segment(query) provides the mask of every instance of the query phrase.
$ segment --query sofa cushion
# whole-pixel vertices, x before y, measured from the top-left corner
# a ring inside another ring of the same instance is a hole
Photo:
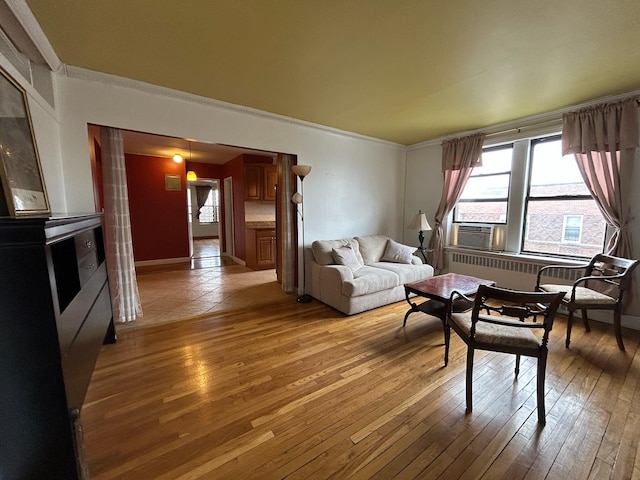
[[[385,235],[369,235],[367,236],[357,236],[355,239],[359,245],[360,252],[361,252],[364,264],[367,265],[375,262],[379,262],[384,254],[389,237]]]
[[[340,247],[332,249],[332,256],[334,260],[337,264],[346,266],[354,272],[364,265],[356,257],[355,252],[351,245],[345,245]]]
[[[352,297],[374,293],[395,287],[400,285],[399,277],[391,271],[365,265],[354,272],[354,279],[344,282],[342,286],[342,294],[348,297]]]
[[[389,239],[383,255],[380,261],[407,264],[411,264],[412,262],[413,252],[416,251],[415,247],[412,247],[398,243],[391,239]]]
[[[434,270],[432,266],[427,264],[422,264],[422,262],[415,264],[403,264],[387,262],[377,262],[369,266],[383,270],[390,271],[398,276],[400,284],[412,283],[433,276]]]
[[[321,265],[331,265],[336,263],[333,257],[333,248],[338,248],[349,244],[353,249],[360,264],[365,264],[360,253],[358,242],[353,239],[341,239],[339,240],[317,240],[312,243],[311,249],[316,262]]]

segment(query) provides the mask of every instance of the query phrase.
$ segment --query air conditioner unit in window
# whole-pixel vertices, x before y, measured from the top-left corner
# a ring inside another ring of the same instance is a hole
[[[494,229],[493,225],[461,224],[458,226],[456,246],[484,250],[492,250],[493,245]]]

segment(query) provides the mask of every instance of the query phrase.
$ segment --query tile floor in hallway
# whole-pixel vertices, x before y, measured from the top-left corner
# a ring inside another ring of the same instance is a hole
[[[118,331],[148,326],[195,317],[222,310],[228,310],[271,303],[274,299],[289,295],[295,301],[294,295],[285,293],[277,282],[275,269],[255,271],[234,263],[226,257],[220,257],[217,240],[202,240],[194,242],[194,253],[191,264],[179,264],[137,268],[137,280],[144,316],[126,324],[117,324]]]

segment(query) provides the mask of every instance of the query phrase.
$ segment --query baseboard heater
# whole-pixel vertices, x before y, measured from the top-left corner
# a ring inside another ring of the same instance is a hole
[[[536,275],[541,268],[548,265],[548,263],[540,263],[510,259],[479,254],[463,253],[451,253],[451,262],[509,271],[518,272],[527,274]],[[566,270],[553,268],[547,271],[545,276],[572,281],[574,281],[584,274],[584,270]]]

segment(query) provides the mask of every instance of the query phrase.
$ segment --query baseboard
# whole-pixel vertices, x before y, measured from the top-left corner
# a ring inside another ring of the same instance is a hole
[[[190,263],[190,257],[179,257],[177,258],[162,259],[143,261],[136,261],[135,264],[136,267],[152,266],[169,264],[186,263]]]

